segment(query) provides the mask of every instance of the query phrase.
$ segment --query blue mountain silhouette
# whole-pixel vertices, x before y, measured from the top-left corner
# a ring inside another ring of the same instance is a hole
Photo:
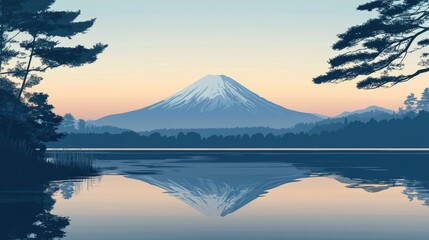
[[[158,129],[181,128],[221,128],[244,127],[268,127],[279,128],[290,127],[298,123],[305,122],[312,122],[322,119],[316,115],[290,110],[269,101],[259,96],[246,88],[231,78],[223,75],[208,75],[188,87],[168,98],[160,102],[145,108],[135,111],[107,116],[91,123],[98,126],[114,126],[139,131]]]

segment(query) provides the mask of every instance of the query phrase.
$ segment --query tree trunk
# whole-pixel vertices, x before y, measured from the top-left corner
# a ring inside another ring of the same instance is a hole
[[[9,121],[7,130],[6,139],[10,139],[12,131],[13,123],[14,123],[13,120],[14,116],[16,113],[18,105],[21,103],[21,98],[26,86],[27,80],[29,75],[30,69],[34,55],[35,45],[36,40],[36,36],[34,36],[33,39],[32,44],[31,51],[24,78],[23,79],[22,84],[15,103],[13,106],[13,107]]]

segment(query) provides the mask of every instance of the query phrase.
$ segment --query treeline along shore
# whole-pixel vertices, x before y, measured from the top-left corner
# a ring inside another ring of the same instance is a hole
[[[76,133],[70,134],[60,141],[49,143],[47,147],[54,148],[425,148],[429,147],[429,112],[422,111],[414,117],[407,117],[400,119],[394,119],[378,121],[374,120],[367,122],[354,121],[347,124],[344,128],[334,131],[325,131],[318,134],[304,133],[291,133],[276,135],[271,133],[267,134],[258,133],[254,134],[229,135],[225,136],[219,135],[214,135],[207,137],[203,137],[199,134],[194,132],[180,133],[175,136],[164,136],[159,133],[153,133],[147,137],[131,131],[118,134],[102,133]]]

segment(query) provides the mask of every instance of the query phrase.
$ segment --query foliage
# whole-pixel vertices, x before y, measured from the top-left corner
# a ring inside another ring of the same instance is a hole
[[[9,81],[0,78],[0,83],[3,87],[0,90],[0,122],[5,123],[12,121],[14,130],[9,141],[13,142],[16,141],[27,144],[29,148],[44,148],[43,142],[55,141],[64,136],[55,132],[62,119],[62,118],[52,112],[53,108],[54,107],[47,102],[48,97],[46,94],[38,93],[28,93],[24,95],[25,100],[24,102],[20,102],[16,105],[15,110],[16,113],[12,116],[10,115],[10,111],[16,103],[16,96],[13,94],[18,90],[13,88],[13,84]],[[8,128],[8,124],[0,124],[0,133],[4,138],[7,134]]]
[[[53,106],[48,103],[48,95],[25,91],[39,84],[43,79],[39,74],[51,69],[61,67],[77,67],[97,61],[97,57],[108,46],[100,43],[88,48],[81,45],[67,46],[61,44],[63,39],[71,39],[78,34],[86,33],[94,24],[95,19],[84,21],[75,21],[80,15],[80,11],[57,11],[50,9],[56,0],[1,0],[0,5],[0,119],[1,123],[0,132],[10,141],[14,140],[24,142],[30,147],[44,149],[43,143],[60,139],[64,135],[55,133],[62,118],[52,112]]]
[[[87,126],[86,125],[86,121],[83,119],[79,119],[77,122],[77,124],[78,130],[83,131],[85,130]]]
[[[338,35],[339,39],[333,46],[333,50],[342,51],[344,52],[329,60],[331,69],[325,74],[312,79],[314,83],[318,84],[330,82],[341,82],[355,79],[359,77],[365,77],[357,83],[357,87],[364,89],[372,89],[386,86],[390,86],[407,81],[424,73],[429,72],[429,54],[423,50],[429,45],[429,39],[425,38],[425,34],[429,31],[427,25],[429,18],[429,2],[426,0],[373,0],[358,7],[358,11],[377,11],[377,17],[370,19],[363,24],[351,27],[345,33]],[[420,67],[418,70],[408,74],[403,74],[405,63],[404,61],[408,55],[420,53]]]
[[[76,120],[72,114],[69,113],[64,115],[63,120],[61,124],[62,131],[67,132],[71,131],[75,129],[75,122]]]
[[[414,93],[409,94],[404,102],[404,108],[401,107],[399,110],[400,113],[404,113],[415,112],[424,111],[429,112],[429,88],[425,88],[421,95],[420,99],[417,98]]]
[[[396,114],[392,114],[382,111],[374,110],[372,111],[352,114],[345,117],[340,117],[330,118],[311,123],[300,123],[290,128],[277,129],[265,127],[252,127],[230,128],[217,128],[195,129],[158,129],[150,131],[141,132],[142,135],[148,136],[154,133],[159,133],[163,136],[176,136],[181,132],[185,133],[194,132],[199,134],[203,137],[209,137],[213,135],[221,135],[225,136],[232,135],[242,135],[246,134],[251,135],[258,133],[262,133],[264,135],[271,133],[275,135],[282,135],[288,133],[293,133],[297,134],[301,132],[311,134],[320,134],[321,132],[338,130],[344,128],[348,123],[346,122],[356,121],[367,122],[373,119],[378,121],[395,118],[400,118],[403,116]],[[103,131],[99,132],[89,131],[76,131],[73,133],[102,133],[106,132],[113,133],[122,133],[118,132]]]
[[[49,156],[49,162],[53,164],[55,168],[67,170],[71,173],[78,173],[83,176],[89,176],[95,174],[100,170],[95,167],[95,159],[91,155],[84,152],[68,151],[56,151],[54,152],[50,152],[48,156]]]
[[[95,19],[80,22],[75,20],[80,16],[80,11],[56,11],[49,9],[56,0],[41,0],[37,1],[27,0],[2,0],[0,5],[2,39],[1,40],[2,52],[0,60],[3,66],[11,66],[8,71],[4,72],[2,67],[2,75],[7,75],[22,80],[24,88],[33,86],[39,83],[41,79],[39,76],[31,74],[47,71],[46,70],[63,66],[76,67],[92,63],[97,60],[97,55],[101,53],[107,46],[99,43],[90,48],[80,45],[69,47],[60,45],[59,39],[64,38],[72,38],[78,34],[87,32],[93,26]],[[29,60],[25,62],[20,60],[25,58]]]
[[[279,135],[270,134],[236,135],[223,136],[215,135],[208,137],[203,137],[196,133],[180,133],[176,136],[163,136],[158,133],[154,133],[148,136],[142,136],[133,132],[127,132],[120,134],[71,134],[59,142],[50,144],[51,147],[72,148],[152,148],[161,147],[180,148],[184,147],[188,148],[211,147],[217,148],[242,147],[248,148],[255,147],[266,147],[270,148],[281,147],[285,148],[308,147],[402,147],[428,147],[429,143],[426,140],[429,133],[429,112],[421,112],[416,116],[377,121],[373,120],[365,123],[356,121],[349,122],[344,128],[332,131],[325,131],[318,134],[298,133],[296,134],[290,133]]]
[[[418,110],[423,111],[429,111],[429,88],[425,88],[421,96],[421,98],[419,102],[418,103],[418,107],[417,105]]]
[[[68,134],[69,133],[106,133],[106,132],[110,133],[117,134],[125,132],[130,131],[129,129],[125,129],[109,126],[97,126],[91,125],[91,123],[86,121],[82,119],[76,120],[76,118],[71,114],[69,113],[64,115],[64,119],[60,125],[58,131],[62,133]]]
[[[8,162],[17,162],[23,165],[31,164],[33,162],[40,162],[43,160],[41,154],[26,142],[21,140],[15,140],[9,141],[4,135],[0,134],[0,159],[5,160]]]

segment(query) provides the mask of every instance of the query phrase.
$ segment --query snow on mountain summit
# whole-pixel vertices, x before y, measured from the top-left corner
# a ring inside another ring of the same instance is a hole
[[[142,131],[158,129],[181,128],[224,128],[247,127],[266,127],[281,128],[290,127],[298,123],[311,122],[321,119],[314,115],[290,110],[269,101],[259,96],[246,88],[231,78],[224,75],[208,75],[199,80],[170,97],[151,106],[130,112],[107,116],[93,122],[95,126],[114,126],[138,131]]]
[[[208,99],[213,99],[219,96],[226,98],[228,95],[228,93],[239,98],[242,97],[238,90],[243,87],[238,83],[232,79],[226,76],[222,75],[208,75],[181,91],[177,95],[190,96],[194,95],[197,96],[197,100]],[[245,101],[244,97],[242,101]]]
[[[260,97],[243,86],[231,78],[224,75],[207,75],[207,76],[199,80],[188,87],[161,102],[150,107],[149,109],[152,110],[159,108],[166,109],[188,109],[192,107],[196,107],[200,109],[200,112],[211,111],[218,109],[228,109],[237,107],[242,111],[255,111],[258,104],[262,103]]]

